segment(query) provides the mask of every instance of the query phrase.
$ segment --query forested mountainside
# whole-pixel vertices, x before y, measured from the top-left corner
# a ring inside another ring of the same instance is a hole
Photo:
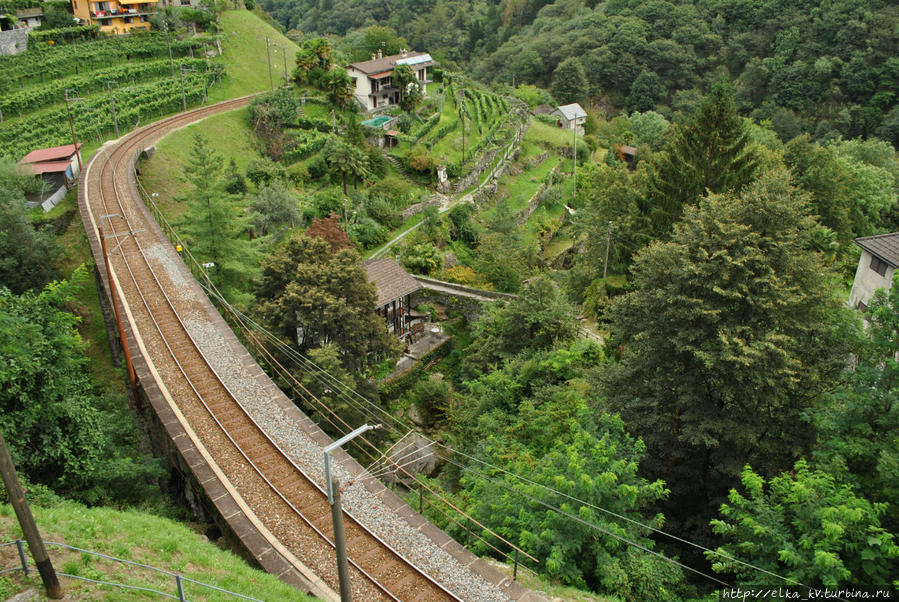
[[[899,4],[885,0],[700,0],[696,1],[636,0],[556,0],[262,0],[261,5],[287,29],[297,29],[306,34],[345,34],[373,24],[392,26],[414,49],[428,51],[444,62],[454,61],[480,80],[507,83],[530,83],[549,88],[559,76],[558,67],[572,58],[587,78],[580,101],[604,99],[615,109],[637,110],[664,109],[688,114],[711,82],[723,75],[735,81],[739,111],[758,120],[767,119],[785,141],[804,131],[819,139],[876,135],[897,145],[899,136]]]

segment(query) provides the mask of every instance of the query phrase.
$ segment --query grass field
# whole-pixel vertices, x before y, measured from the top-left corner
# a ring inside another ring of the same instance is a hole
[[[211,103],[266,90],[270,87],[268,63],[266,48],[266,37],[271,42],[270,48],[272,81],[278,87],[284,68],[285,50],[288,73],[296,66],[294,59],[298,46],[251,12],[243,10],[234,10],[222,13],[219,18],[221,28],[224,33],[223,56],[217,59],[227,65],[228,77],[211,91],[209,97]]]
[[[533,118],[524,139],[525,143],[529,142],[544,143],[555,148],[560,148],[572,145],[573,141],[572,131],[559,128],[545,123]],[[583,143],[579,140],[578,145]]]
[[[261,600],[313,600],[273,576],[252,568],[231,552],[220,549],[206,538],[178,522],[134,511],[118,511],[107,508],[88,508],[72,502],[62,502],[44,507],[33,505],[32,509],[44,540],[61,543],[174,572],[200,582]],[[177,598],[176,582],[171,576],[48,545],[48,552],[56,571],[94,579],[153,589]],[[144,592],[99,585],[69,578],[60,577],[67,600],[147,600],[160,598]],[[32,561],[28,558],[32,571],[27,578],[19,571],[0,578],[0,600],[26,589],[43,590]],[[0,544],[23,537],[11,506],[4,504],[0,508]],[[237,599],[190,583],[185,583],[187,599],[194,601],[233,600]],[[0,550],[4,568],[12,568],[19,562],[13,546]]]
[[[245,108],[217,115],[176,131],[162,139],[157,146],[157,151],[149,161],[144,160],[142,164],[141,181],[148,192],[159,194],[157,202],[169,219],[176,219],[183,211],[186,205],[173,199],[177,196],[183,195],[185,184],[181,179],[183,167],[189,159],[195,133],[200,133],[208,139],[212,148],[223,157],[223,165],[227,166],[233,158],[240,171],[244,171],[248,163],[261,155],[252,146],[250,129],[247,119],[247,109]]]

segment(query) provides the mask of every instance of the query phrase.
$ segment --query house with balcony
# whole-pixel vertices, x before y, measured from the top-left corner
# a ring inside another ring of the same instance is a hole
[[[398,55],[383,56],[380,51],[368,61],[353,63],[347,66],[348,75],[353,79],[355,87],[354,96],[367,112],[395,106],[399,103],[400,91],[393,80],[393,71],[396,66],[406,64],[412,69],[425,94],[426,84],[431,81],[428,77],[428,68],[437,64],[429,54],[404,50]]]
[[[137,30],[150,30],[150,17],[156,12],[157,0],[71,0],[74,17],[80,18],[85,25],[99,25],[102,33],[114,35],[122,34]]]

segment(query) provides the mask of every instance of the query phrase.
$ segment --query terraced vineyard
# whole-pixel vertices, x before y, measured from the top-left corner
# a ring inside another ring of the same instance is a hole
[[[17,159],[35,148],[60,145],[72,142],[65,99],[70,98],[69,106],[79,140],[100,142],[113,134],[116,120],[121,134],[154,118],[205,102],[210,87],[224,75],[223,67],[203,58],[205,48],[215,46],[214,41],[207,39],[172,40],[171,47],[173,59],[169,59],[167,39],[163,34],[150,33],[127,37],[98,39],[75,44],[32,48],[20,55],[0,58],[0,72],[4,73],[0,87],[0,145],[5,153]]]

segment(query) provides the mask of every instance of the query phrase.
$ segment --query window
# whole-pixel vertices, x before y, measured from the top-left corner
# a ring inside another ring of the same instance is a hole
[[[886,271],[888,264],[884,261],[878,257],[872,255],[871,263],[870,264],[870,268],[876,272],[881,276],[885,276]]]

